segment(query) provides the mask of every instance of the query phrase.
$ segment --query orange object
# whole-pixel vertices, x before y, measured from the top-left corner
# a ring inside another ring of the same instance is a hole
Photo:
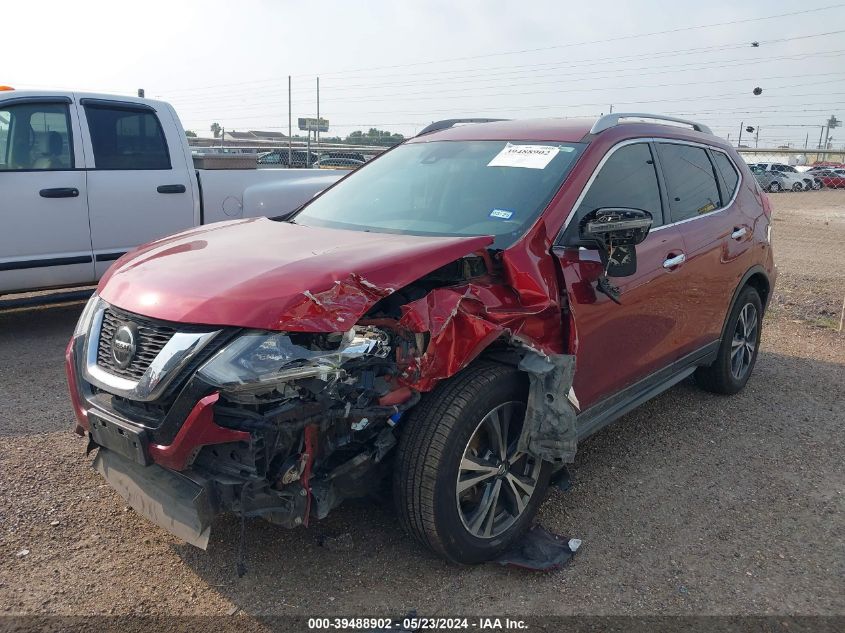
[[[14,90],[14,88],[10,86],[2,85],[0,85],[0,91],[10,91]]]

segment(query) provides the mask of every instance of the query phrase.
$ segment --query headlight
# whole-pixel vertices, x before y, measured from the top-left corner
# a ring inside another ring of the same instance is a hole
[[[73,335],[73,338],[86,334],[90,328],[92,319],[101,301],[95,291],[85,306],[76,325]]]
[[[250,332],[239,337],[210,359],[198,372],[204,380],[228,391],[254,391],[280,383],[303,378],[319,378],[325,381],[338,376],[342,373],[341,365],[350,359],[365,355],[386,356],[389,351],[386,334],[375,328],[357,326],[347,332],[324,335],[295,334],[297,342],[285,333]],[[319,336],[321,345],[331,349],[322,349],[315,343]]]

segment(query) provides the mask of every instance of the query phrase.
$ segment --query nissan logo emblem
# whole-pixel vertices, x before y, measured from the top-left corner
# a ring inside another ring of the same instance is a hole
[[[136,329],[133,325],[123,324],[115,332],[111,345],[111,350],[112,356],[118,368],[125,369],[129,366],[135,355],[137,343],[136,344],[137,333]]]

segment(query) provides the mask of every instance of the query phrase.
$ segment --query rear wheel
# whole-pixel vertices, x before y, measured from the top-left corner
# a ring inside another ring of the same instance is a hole
[[[513,368],[490,362],[478,362],[426,395],[405,421],[396,460],[394,495],[401,522],[406,531],[418,541],[449,561],[459,563],[478,563],[497,557],[528,527],[546,492],[551,465],[516,449],[524,420],[527,381]]]
[[[802,191],[804,186],[800,185],[802,184],[797,182],[792,185],[792,191],[797,192]]]
[[[710,366],[698,368],[695,374],[696,382],[704,389],[715,393],[734,394],[741,390],[747,382],[755,365],[760,342],[762,319],[762,303],[756,290],[747,285],[740,294],[729,317],[716,359]]]
[[[770,183],[769,187],[769,191],[774,193],[779,192],[782,190],[781,185],[776,181],[774,181]]]

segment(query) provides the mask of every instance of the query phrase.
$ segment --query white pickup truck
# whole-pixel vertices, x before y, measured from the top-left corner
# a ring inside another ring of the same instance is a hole
[[[173,107],[165,102],[131,97],[70,92],[0,91],[0,294],[39,289],[84,285],[96,282],[115,259],[136,246],[162,236],[207,223],[244,217],[282,214],[297,207],[347,172],[311,169],[196,169],[182,125]]]

